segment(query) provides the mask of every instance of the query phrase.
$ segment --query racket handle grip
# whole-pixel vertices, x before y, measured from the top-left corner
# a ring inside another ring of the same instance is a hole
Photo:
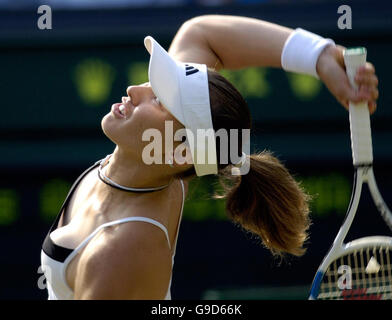
[[[350,101],[349,104],[349,114],[351,137],[351,142],[353,161],[354,166],[363,165],[371,165],[373,161],[372,143],[370,122],[370,118],[367,100],[366,102],[354,103]],[[346,72],[352,87],[357,91],[358,87],[354,79],[358,68],[366,64],[366,49],[362,47],[358,48],[355,48],[344,50],[344,60],[346,68]]]

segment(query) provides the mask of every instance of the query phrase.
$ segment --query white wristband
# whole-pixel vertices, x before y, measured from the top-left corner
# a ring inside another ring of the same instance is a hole
[[[330,44],[335,45],[334,40],[324,38],[316,34],[312,33],[300,28],[298,28],[293,31],[285,42],[281,57],[282,68],[287,71],[307,74],[319,78],[316,69],[316,65],[319,55],[326,46]]]

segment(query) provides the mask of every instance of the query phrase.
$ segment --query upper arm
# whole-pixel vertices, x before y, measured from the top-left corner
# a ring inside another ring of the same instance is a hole
[[[169,285],[171,270],[171,255],[164,233],[154,225],[142,222],[133,222],[107,228],[83,251],[78,265],[74,291],[75,299],[159,299],[164,299]]]

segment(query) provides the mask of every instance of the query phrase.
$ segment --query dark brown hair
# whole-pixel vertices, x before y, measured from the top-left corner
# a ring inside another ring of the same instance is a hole
[[[300,257],[305,251],[303,245],[307,237],[307,232],[310,222],[309,217],[308,196],[291,175],[282,163],[269,152],[264,151],[250,155],[250,169],[246,175],[236,176],[231,174],[232,164],[218,163],[219,178],[224,191],[223,195],[216,194],[213,198],[225,198],[227,214],[231,220],[261,238],[262,242],[273,254],[280,255],[286,252]],[[251,129],[251,117],[247,103],[233,85],[217,72],[208,70],[211,111],[214,130],[225,129]],[[196,175],[193,167],[185,172],[181,173],[180,177],[184,178]],[[237,150],[242,150],[242,139],[239,135]],[[219,162],[221,150],[217,141],[217,156]],[[229,146],[232,146],[229,136]],[[228,151],[230,155],[230,147]]]

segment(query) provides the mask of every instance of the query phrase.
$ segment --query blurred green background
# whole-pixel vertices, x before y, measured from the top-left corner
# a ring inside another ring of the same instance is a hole
[[[301,27],[331,38],[345,46],[366,46],[369,60],[375,65],[380,82],[380,97],[377,111],[372,117],[372,122],[375,171],[379,186],[387,203],[392,207],[392,127],[392,92],[390,54],[392,47],[391,3],[384,1],[349,1],[353,14],[353,30],[338,30],[337,23],[339,2],[331,1],[281,2],[268,0],[266,3],[207,6],[193,5],[83,10],[53,9],[53,30],[39,30],[36,26],[37,14],[34,8],[0,9],[0,82],[1,104],[0,131],[0,238],[3,248],[0,263],[2,278],[0,288],[0,299],[46,299],[46,292],[38,288],[41,244],[71,185],[84,169],[113,151],[114,146],[101,131],[100,122],[113,103],[121,100],[127,86],[147,81],[148,54],[143,45],[143,36],[152,35],[167,49],[176,31],[184,21],[196,15],[214,13],[241,15],[263,19],[292,27]],[[217,180],[208,176],[194,180],[191,184],[180,232],[173,277],[172,299],[304,299],[317,268],[340,226],[350,199],[353,170],[351,156],[348,114],[334,99],[321,82],[310,77],[269,68],[252,68],[244,70],[222,72],[243,94],[251,109],[254,130],[251,134],[251,151],[268,149],[274,152],[313,196],[311,237],[305,257],[277,261],[260,245],[259,240],[245,233],[226,218],[224,200],[211,200],[211,196],[218,188]],[[369,196],[364,195],[361,209],[349,237],[389,232],[369,201]],[[376,213],[369,219],[368,213]]]

